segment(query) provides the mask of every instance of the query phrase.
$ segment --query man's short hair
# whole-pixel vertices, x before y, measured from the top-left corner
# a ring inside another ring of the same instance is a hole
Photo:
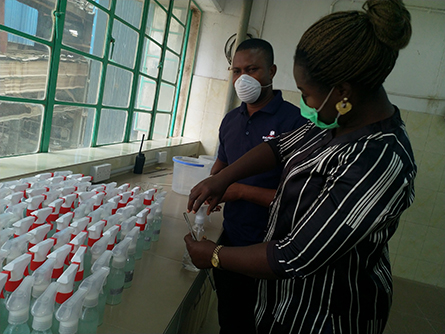
[[[245,50],[254,49],[259,49],[264,53],[266,61],[268,65],[268,66],[272,66],[274,63],[274,56],[273,49],[270,43],[262,39],[254,38],[250,39],[247,39],[240,43],[241,44],[237,47],[236,52]]]

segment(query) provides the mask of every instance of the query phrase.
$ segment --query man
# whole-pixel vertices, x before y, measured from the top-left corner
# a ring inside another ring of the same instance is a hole
[[[272,89],[272,82],[277,70],[274,59],[272,46],[266,40],[256,39],[247,39],[239,45],[234,56],[231,69],[233,73],[233,84],[237,94],[242,102],[240,106],[229,112],[221,123],[219,136],[220,144],[217,159],[211,171],[213,176],[239,158],[252,148],[280,134],[297,128],[306,123],[305,119],[301,117],[299,109],[292,104],[283,100],[281,91]],[[227,190],[222,200],[225,204],[224,211],[223,233],[219,243],[227,246],[245,246],[263,242],[268,218],[268,208],[273,199],[283,167],[279,166],[272,171],[242,180],[231,185]],[[221,329],[220,333],[255,333],[254,313],[257,291],[254,279],[237,273],[215,269],[214,276],[217,289],[219,322]]]

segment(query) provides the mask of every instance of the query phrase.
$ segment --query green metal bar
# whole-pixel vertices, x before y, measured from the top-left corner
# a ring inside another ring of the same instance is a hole
[[[192,11],[189,9],[188,11],[187,24],[184,39],[182,50],[182,54],[180,67],[179,74],[176,86],[176,91],[174,103],[172,116],[170,122],[170,128],[169,137],[173,136],[175,122],[176,120],[179,98],[183,76],[183,71],[187,52],[188,40],[190,32],[191,21],[192,15]],[[189,2],[188,8],[191,8]]]
[[[29,98],[24,98],[5,96],[0,96],[0,101],[11,102],[26,103],[39,104],[46,105],[46,103],[44,99],[40,100]]]
[[[124,138],[124,142],[129,142],[130,138],[133,121],[134,109],[138,95],[138,86],[140,67],[141,63],[144,44],[144,39],[145,29],[148,17],[150,2],[145,0],[144,4],[142,17],[141,22],[141,26],[138,32],[139,37],[136,56],[134,70],[133,81],[132,85],[131,92],[130,102],[128,110],[128,118],[126,126]]]
[[[53,42],[25,33],[6,26],[1,24],[0,25],[0,30],[2,30],[30,40],[37,43],[43,44],[47,46],[52,47],[53,46]]]
[[[57,79],[59,67],[61,46],[65,16],[67,2],[64,0],[58,0],[56,8],[53,14],[55,18],[54,22],[52,51],[46,98],[46,109],[43,118],[43,126],[39,152],[48,152],[49,148],[52,122],[55,98],[57,83]]]
[[[160,61],[159,66],[158,78],[156,80],[156,87],[155,96],[153,104],[153,113],[152,120],[150,126],[148,137],[151,140],[153,136],[154,127],[156,118],[157,108],[161,86],[161,80],[163,72],[163,65],[165,57],[166,51],[166,47],[168,39],[170,24],[172,16],[173,6],[173,0],[170,0],[167,14],[167,18],[165,30],[164,37],[162,45]]]
[[[96,147],[100,120],[103,100],[106,74],[109,61],[109,56],[112,38],[112,30],[114,18],[114,14],[116,5],[116,0],[111,0],[108,23],[106,41],[104,49],[104,56],[101,76],[99,88],[98,93],[97,107],[95,115],[95,119],[93,128],[92,137],[91,147]]]
[[[107,8],[97,2],[96,2],[93,0],[85,0],[90,3],[96,7],[99,8],[104,11],[108,13],[110,12],[110,9]]]
[[[87,52],[82,51],[66,45],[63,45],[62,48],[65,52],[65,50],[75,54],[101,62],[103,61],[103,58],[89,53]]]
[[[185,126],[185,122],[187,115],[188,108],[190,100],[191,91],[193,78],[193,72],[190,77],[189,89],[188,91],[185,109],[183,120],[183,122],[181,131],[181,135],[182,137],[184,132]],[[200,31],[202,21],[202,17],[203,13],[201,9],[194,0],[192,0],[192,1],[196,7],[200,12],[200,16],[198,28],[198,36]],[[190,68],[194,68],[195,64],[196,56],[196,54],[198,43],[196,43],[194,53],[192,67]]]

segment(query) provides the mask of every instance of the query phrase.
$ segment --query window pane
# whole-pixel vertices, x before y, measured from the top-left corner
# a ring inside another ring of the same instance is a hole
[[[108,14],[92,4],[86,2],[81,4],[78,3],[68,2],[67,7],[64,30],[63,33],[63,44],[75,48],[75,49],[101,57],[103,56],[104,48],[104,43],[106,35],[108,20]]]
[[[166,23],[167,21],[167,14],[158,4],[151,0],[149,10],[148,18],[146,28],[146,34],[148,35],[158,42],[158,43],[163,44]]]
[[[105,105],[121,107],[126,107],[129,105],[129,101],[133,74],[130,72],[108,64],[105,82],[104,94],[103,103]]]
[[[42,5],[37,1],[28,1],[24,4],[25,1],[9,0],[1,0],[4,4],[4,25],[30,35],[46,39],[47,40],[51,40],[52,36],[53,22],[53,17],[52,12],[55,7],[56,0],[46,0],[44,5]],[[14,35],[8,36],[8,41],[9,41],[21,44],[27,43],[22,38]],[[14,38],[11,41],[10,38]]]
[[[56,100],[61,101],[85,103],[97,103],[98,88],[102,65],[102,63],[79,55],[62,50],[59,65],[59,70],[57,79],[56,94]]]
[[[173,103],[175,91],[175,87],[167,84],[161,84],[161,86],[157,108],[157,110],[164,111],[171,111]]]
[[[158,70],[159,62],[161,55],[161,49],[158,45],[151,41],[147,38],[145,38],[144,46],[143,57],[141,64],[141,72],[142,72],[148,75],[156,78],[158,75]]]
[[[110,6],[110,0],[92,0],[95,2],[105,7],[105,8],[109,8]]]
[[[183,24],[186,24],[188,8],[189,6],[189,0],[175,0],[174,3],[173,13],[177,19],[178,18]]]
[[[139,29],[140,25],[141,17],[143,9],[143,1],[137,0],[117,0],[115,14],[121,18],[135,27]]]
[[[118,110],[104,109],[101,112],[97,141],[98,146],[99,145],[115,143],[119,143],[122,142],[124,137],[127,118],[127,111]]]
[[[94,118],[95,113],[95,109],[70,106],[55,105],[53,115],[49,148],[50,151],[55,151],[65,149],[72,149],[76,148],[89,147],[91,143],[91,137]]]
[[[173,18],[171,21],[170,26],[168,38],[167,46],[177,53],[181,52],[182,43],[185,29]]]
[[[155,139],[160,139],[167,138],[168,136],[170,124],[170,120],[171,116],[170,114],[158,114],[160,113],[156,114],[154,129],[152,138]]]
[[[146,78],[142,76],[140,76],[139,81],[139,89],[136,104],[136,108],[141,109],[152,110],[153,108],[154,98],[156,91],[156,82],[152,80]]]
[[[176,83],[176,80],[179,68],[179,57],[169,51],[167,51],[164,63],[162,75],[162,79],[170,82],[174,84]]]
[[[136,112],[134,112],[133,117],[133,124],[132,129],[130,135],[130,141],[142,140],[142,135],[145,134],[145,139],[147,139],[150,126],[151,122],[152,115],[148,113]]]
[[[120,64],[128,67],[133,69],[136,54],[136,50],[138,41],[138,35],[136,31],[123,24],[119,21],[115,20],[113,24],[113,31],[112,35],[115,40],[114,47],[112,54],[110,52],[110,59]]]
[[[38,104],[22,103],[12,103],[0,101],[0,156],[9,156],[37,152],[39,148],[40,136],[42,129],[43,112],[44,110],[43,106]]]
[[[50,51],[48,47],[42,44],[0,30],[0,41],[6,41],[5,44],[0,45],[0,96],[22,97],[25,98],[44,99],[46,94],[49,66]]]

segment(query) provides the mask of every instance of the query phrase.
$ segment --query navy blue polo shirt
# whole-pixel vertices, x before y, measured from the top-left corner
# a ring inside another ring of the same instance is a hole
[[[301,116],[299,108],[283,99],[281,90],[274,90],[274,99],[262,109],[256,112],[250,117],[245,103],[229,112],[224,118],[220,126],[219,133],[220,146],[218,153],[218,159],[230,165],[248,151],[261,143],[281,134],[295,129],[306,123],[306,119]],[[242,200],[224,203],[224,220],[223,224],[225,235],[234,246],[243,246],[263,242],[267,225],[269,209],[253,203]],[[278,166],[274,170],[238,181],[239,183],[272,189],[277,189],[283,166]]]

